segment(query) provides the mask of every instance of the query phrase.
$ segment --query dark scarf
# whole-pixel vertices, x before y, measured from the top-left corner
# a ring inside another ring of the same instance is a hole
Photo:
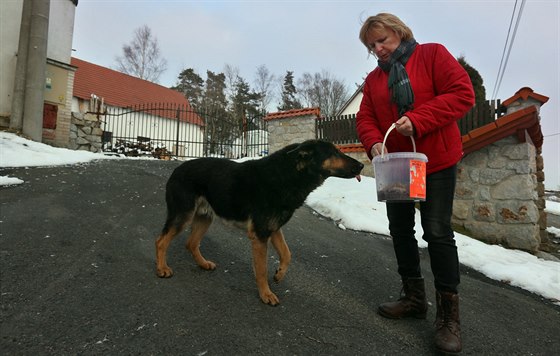
[[[414,38],[407,41],[401,41],[400,44],[392,54],[388,62],[384,62],[378,59],[378,64],[384,72],[389,72],[388,87],[391,93],[392,100],[397,106],[401,116],[407,111],[411,110],[413,108],[414,96],[408,75],[404,67],[417,45],[417,43]]]

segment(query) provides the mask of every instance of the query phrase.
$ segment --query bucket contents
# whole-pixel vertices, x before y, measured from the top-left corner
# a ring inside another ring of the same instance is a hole
[[[425,154],[414,152],[396,152],[392,153],[382,154],[373,158],[372,162],[374,167],[378,201],[424,201],[426,197],[426,163],[428,160]],[[384,147],[387,136],[394,127],[394,124],[386,134],[383,144]],[[416,152],[415,143],[411,136],[414,150]]]
[[[390,201],[406,199],[409,195],[409,190],[404,184],[397,183],[383,187],[378,191],[378,201]]]
[[[373,160],[376,183],[378,201],[423,201],[426,197],[426,166],[427,158],[424,154],[408,152],[398,152],[386,154],[382,157],[377,155]]]

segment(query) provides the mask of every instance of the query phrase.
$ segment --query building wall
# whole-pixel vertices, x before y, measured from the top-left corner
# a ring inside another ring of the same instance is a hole
[[[11,112],[12,96],[14,85],[15,72],[17,60],[17,54],[23,1],[0,1],[0,93],[0,117],[9,118]]]
[[[103,131],[112,132],[114,137],[121,136],[132,138],[136,138],[139,136],[158,140],[158,143],[165,145],[169,151],[175,152],[175,142],[177,134],[177,127],[179,127],[181,141],[190,141],[189,146],[180,145],[179,150],[179,154],[189,156],[200,157],[204,156],[204,138],[203,131],[199,126],[185,122],[181,122],[177,126],[177,120],[151,115],[143,112],[141,115],[126,114],[116,117],[108,115],[104,117],[104,123],[101,127]]]
[[[0,1],[0,118],[5,118],[0,124],[7,126],[12,110],[13,91],[17,60],[17,53],[19,43],[23,1]],[[73,32],[76,6],[71,0],[50,1],[47,55],[49,59],[69,65],[72,49]],[[48,82],[45,82],[45,95],[49,95]],[[52,133],[47,132],[46,139],[52,142]],[[67,93],[63,101],[66,101]],[[63,111],[69,115],[69,111]],[[52,69],[47,68],[47,72]],[[53,101],[48,102],[58,102],[57,100]]]
[[[69,0],[50,0],[50,13],[48,38],[47,57],[63,63],[70,64],[70,60],[72,52],[73,30],[74,29],[75,13],[76,6]]]
[[[340,114],[341,115],[347,115],[356,114],[359,110],[360,105],[363,97],[363,94],[360,90],[353,99],[348,105]]]
[[[72,104],[73,81],[75,72],[73,68],[58,62],[49,60],[47,65],[46,76],[45,95],[44,99],[45,103],[56,105],[58,109],[56,129],[49,129],[43,128],[43,142],[58,147],[68,147],[71,120]]]

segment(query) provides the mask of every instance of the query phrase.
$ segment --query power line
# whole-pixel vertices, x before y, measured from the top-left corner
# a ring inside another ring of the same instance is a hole
[[[497,75],[493,90],[492,92],[491,99],[494,100],[494,96],[496,92],[497,84],[499,80],[500,74],[502,70],[502,67],[509,39],[515,13],[517,6],[517,0],[515,2],[513,11],[511,17],[507,35],[503,50]]]
[[[516,0],[514,6],[506,40],[499,68],[498,73],[492,95],[492,100],[495,100],[505,72],[511,51],[516,35],[525,3],[526,0],[522,0],[517,17],[514,30],[510,40],[510,34],[513,21],[517,6],[517,0]],[[506,55],[506,48],[508,48]],[[509,47],[507,46],[509,41]]]

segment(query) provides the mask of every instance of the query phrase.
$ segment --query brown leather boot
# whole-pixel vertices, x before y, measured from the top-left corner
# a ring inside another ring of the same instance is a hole
[[[436,291],[436,296],[437,310],[435,324],[435,344],[438,351],[449,354],[455,354],[461,352],[462,348],[462,344],[460,330],[459,307],[459,298],[458,294],[447,292]]]
[[[384,303],[378,306],[378,313],[382,316],[387,318],[396,319],[411,317],[425,320],[427,311],[427,304],[424,283],[424,279],[420,277],[421,278],[403,278],[403,288],[401,292],[401,296],[398,301]]]

